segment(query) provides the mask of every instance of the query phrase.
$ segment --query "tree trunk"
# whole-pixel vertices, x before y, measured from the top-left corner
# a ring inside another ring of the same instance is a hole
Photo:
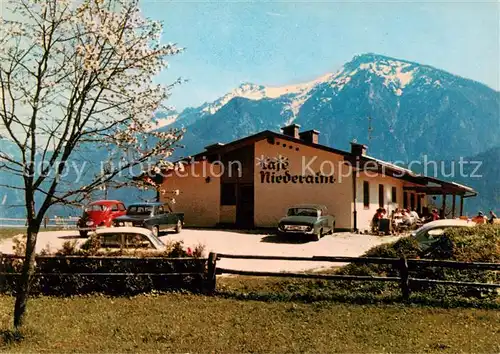
[[[41,224],[34,218],[28,218],[28,224],[26,244],[26,251],[21,276],[17,285],[17,289],[14,313],[14,327],[18,330],[23,324],[23,322],[27,303],[35,268],[35,256],[36,254],[35,249],[38,232]]]

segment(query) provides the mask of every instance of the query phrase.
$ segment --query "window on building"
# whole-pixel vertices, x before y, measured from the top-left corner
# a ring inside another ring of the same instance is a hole
[[[397,189],[396,187],[392,187],[391,192],[391,200],[393,203],[397,203]]]
[[[410,194],[410,204],[411,210],[414,210],[415,208],[415,194],[411,193],[413,194]]]
[[[225,184],[221,184],[221,205],[236,205],[236,184],[232,183],[223,183]]]
[[[383,184],[379,184],[379,207],[383,208],[385,203],[384,196],[384,186]]]
[[[363,203],[365,208],[369,208],[370,201],[369,182],[365,181],[363,183]]]
[[[405,192],[404,193],[403,208],[406,209],[408,208],[408,194],[409,193]]]

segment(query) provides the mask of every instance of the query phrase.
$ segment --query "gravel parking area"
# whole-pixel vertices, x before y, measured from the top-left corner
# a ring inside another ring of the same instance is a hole
[[[179,234],[166,234],[161,236],[162,241],[176,240],[183,241],[185,247],[193,247],[200,243],[206,246],[206,252],[213,252],[233,254],[269,255],[280,256],[300,256],[304,257],[319,256],[360,256],[372,247],[396,240],[400,237],[392,236],[373,236],[342,232],[326,236],[319,241],[282,239],[270,234],[228,230],[215,230],[185,229]],[[332,267],[343,265],[338,263],[298,261],[245,260],[223,259],[218,262],[219,267],[242,270],[265,271],[282,272],[280,271],[294,272]],[[79,243],[83,243],[85,239],[79,238],[77,231],[67,230],[64,231],[40,232],[37,244],[37,252],[48,247],[52,251],[59,249],[66,240],[75,240]],[[12,239],[7,239],[0,243],[0,252],[7,253],[12,253]]]

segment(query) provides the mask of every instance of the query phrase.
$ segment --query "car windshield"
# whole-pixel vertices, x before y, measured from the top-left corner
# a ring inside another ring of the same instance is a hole
[[[319,212],[317,209],[311,208],[290,208],[287,215],[290,216],[308,216],[315,217],[319,216]]]
[[[151,214],[153,210],[153,206],[142,205],[139,205],[135,206],[130,206],[127,211],[127,214],[132,215],[149,215]]]

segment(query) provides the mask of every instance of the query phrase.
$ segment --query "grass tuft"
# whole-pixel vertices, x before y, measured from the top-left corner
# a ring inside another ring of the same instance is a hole
[[[0,331],[0,337],[2,340],[2,344],[7,346],[12,344],[21,342],[25,337],[23,333],[21,331],[17,330],[4,330]]]

